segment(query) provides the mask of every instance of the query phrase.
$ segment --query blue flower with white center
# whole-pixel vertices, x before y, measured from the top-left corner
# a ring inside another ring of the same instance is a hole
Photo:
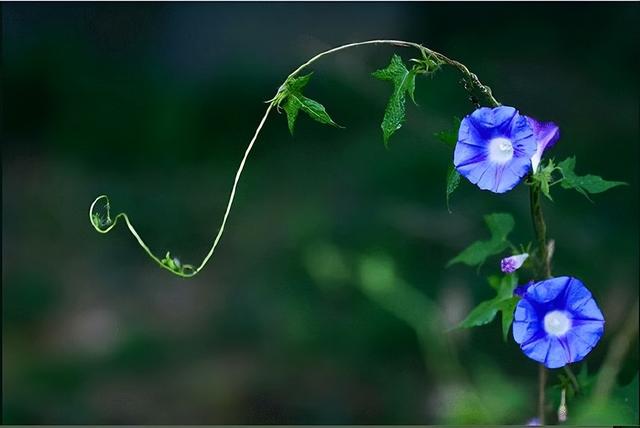
[[[503,193],[515,187],[532,169],[531,159],[538,147],[531,123],[513,107],[502,106],[493,108],[482,107],[476,110],[461,121],[457,142],[454,153],[454,165],[458,172],[483,190],[487,190],[497,193]]]
[[[580,361],[589,353],[602,337],[604,330],[604,318],[592,295],[582,282],[575,278],[566,276],[549,279],[528,285],[515,309],[513,325],[513,337],[527,357],[544,364],[547,368],[558,368],[570,363]]]
[[[529,256],[528,252],[521,254],[515,255],[501,259],[501,271],[505,273],[512,273],[521,267]]]

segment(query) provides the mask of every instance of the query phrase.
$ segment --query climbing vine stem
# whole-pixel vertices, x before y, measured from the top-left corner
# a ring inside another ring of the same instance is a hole
[[[536,256],[535,260],[536,268],[535,270],[539,280],[551,278],[551,252],[547,240],[547,230],[541,203],[541,189],[539,183],[533,183],[530,187],[530,206],[534,232],[536,243]],[[542,364],[539,365],[538,418],[541,424],[545,424],[545,390],[547,374],[546,367]],[[570,372],[570,368],[565,365],[565,370]]]
[[[390,45],[417,49],[424,60],[448,65],[458,70],[462,75],[462,83],[465,89],[469,92],[472,99],[476,100],[476,94],[481,95],[491,107],[501,105],[493,96],[490,88],[482,83],[465,65],[442,54],[417,43],[398,40],[388,40],[383,39],[365,41],[347,44],[327,50],[316,55],[295,69],[285,80],[278,90],[273,98],[267,101],[268,105],[264,114],[256,130],[245,151],[235,176],[224,215],[220,226],[210,249],[198,267],[182,263],[168,252],[163,258],[156,256],[149,248],[135,229],[126,213],[120,213],[111,218],[109,198],[105,195],[100,195],[94,200],[89,209],[89,220],[97,232],[105,234],[115,227],[119,219],[123,220],[132,234],[146,253],[159,265],[178,276],[185,278],[193,277],[201,271],[212,257],[222,237],[234,200],[238,184],[248,157],[266,121],[274,106],[277,107],[285,90],[287,82],[299,74],[306,68],[324,56],[350,48],[368,45]],[[104,213],[101,215],[99,211],[103,202]]]

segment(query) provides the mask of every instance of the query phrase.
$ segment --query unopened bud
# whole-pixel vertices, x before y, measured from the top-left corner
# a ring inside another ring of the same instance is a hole
[[[568,410],[566,404],[566,389],[562,389],[561,396],[561,402],[558,408],[558,421],[561,422],[566,422],[568,415]]]

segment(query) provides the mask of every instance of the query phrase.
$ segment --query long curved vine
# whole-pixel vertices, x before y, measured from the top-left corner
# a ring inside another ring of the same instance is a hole
[[[202,270],[212,257],[222,237],[235,198],[237,187],[248,157],[253,148],[266,121],[275,106],[279,111],[283,107],[288,115],[290,129],[293,133],[293,126],[298,110],[302,109],[319,122],[335,125],[326,112],[322,105],[305,97],[301,101],[298,94],[309,79],[310,75],[296,78],[300,73],[322,57],[347,49],[360,46],[384,44],[417,49],[421,57],[412,59],[413,66],[409,73],[413,74],[412,78],[419,74],[432,74],[442,65],[446,64],[455,68],[462,74],[462,84],[469,93],[472,100],[476,103],[478,94],[485,98],[490,106],[499,106],[498,101],[493,97],[491,89],[480,81],[465,65],[442,54],[417,43],[398,40],[371,40],[339,46],[319,53],[301,65],[289,74],[274,96],[268,102],[266,110],[247,147],[236,172],[224,215],[221,224],[209,250],[199,265],[185,264],[168,252],[162,258],[154,254],[138,233],[126,213],[122,212],[111,218],[110,201],[107,195],[100,195],[94,200],[89,209],[89,219],[95,230],[105,235],[115,227],[119,219],[123,220],[131,233],[148,256],[161,267],[180,277],[187,278],[195,276]],[[390,127],[385,135],[385,144],[394,129]],[[99,204],[103,204],[104,214],[98,213]],[[402,125],[403,114],[396,126]]]

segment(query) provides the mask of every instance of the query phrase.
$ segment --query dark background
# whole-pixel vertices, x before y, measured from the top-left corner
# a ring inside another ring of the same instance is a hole
[[[556,240],[554,273],[576,275],[591,289],[607,320],[605,336],[588,358],[588,374],[595,375],[638,294],[638,4],[313,3],[2,4],[3,94],[3,417],[5,423],[296,423],[327,424],[522,423],[536,414],[536,368],[511,339],[503,343],[498,322],[466,332],[444,333],[491,292],[482,275],[497,273],[497,257],[484,266],[479,275],[471,267],[443,265],[469,243],[487,236],[481,217],[491,212],[511,212],[516,219],[515,243],[532,240],[526,185],[500,196],[484,192],[464,181],[453,198],[451,215],[444,205],[445,174],[452,155],[433,135],[473,109],[451,68],[417,82],[417,107],[408,105],[408,120],[385,151],[379,125],[391,86],[370,77],[370,72],[385,66],[394,51],[408,60],[414,51],[390,47],[361,47],[320,60],[305,94],[322,102],[343,130],[323,126],[300,115],[294,138],[288,134],[284,115],[272,115],[249,159],[221,246],[204,272],[189,281],[177,278],[151,263],[122,224],[105,237],[94,232],[87,219],[87,207],[98,194],[109,194],[114,211],[126,211],[155,253],[170,250],[186,262],[199,263],[217,232],[237,165],[269,100],[288,73],[317,52],[342,44],[376,38],[394,38],[420,42],[467,64],[502,102],[540,120],[552,120],[560,126],[563,137],[550,154],[560,160],[575,153],[578,173],[592,173],[631,184],[587,200],[577,193],[554,188],[555,203],[545,202],[550,236]],[[638,370],[637,338],[617,380],[624,411],[612,411],[612,421],[637,422],[637,396],[623,394]],[[549,389],[553,405],[558,390]],[[555,370],[549,384],[558,383]]]

